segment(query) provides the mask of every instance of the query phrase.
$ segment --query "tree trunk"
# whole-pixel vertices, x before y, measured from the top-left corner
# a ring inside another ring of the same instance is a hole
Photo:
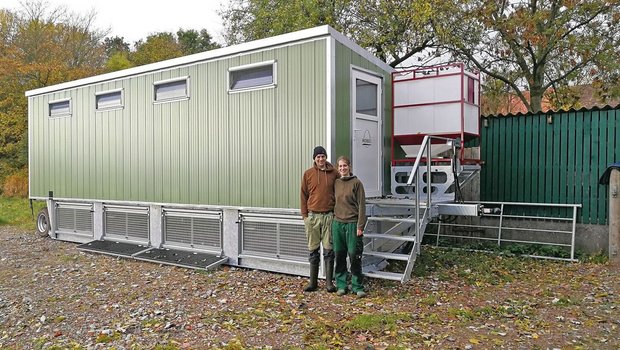
[[[530,112],[535,113],[537,113],[541,111],[542,107],[542,102],[543,92],[541,88],[542,87],[532,87],[530,91]]]

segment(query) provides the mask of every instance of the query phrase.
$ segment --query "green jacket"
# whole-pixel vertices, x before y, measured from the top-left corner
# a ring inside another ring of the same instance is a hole
[[[363,230],[366,224],[365,203],[365,191],[362,183],[356,176],[352,175],[351,176],[338,178],[335,182],[335,197],[336,203],[334,209],[334,216],[337,221],[347,223],[357,223],[357,228]]]

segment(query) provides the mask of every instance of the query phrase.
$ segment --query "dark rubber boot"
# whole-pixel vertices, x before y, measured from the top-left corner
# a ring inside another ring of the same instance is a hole
[[[326,285],[326,289],[329,293],[333,293],[337,290],[333,283],[334,261],[332,255],[332,257],[326,260],[325,261],[325,267]]]
[[[317,263],[311,262],[310,267],[310,279],[309,283],[304,289],[305,292],[312,292],[317,290],[317,280],[318,276],[319,266],[318,261]]]

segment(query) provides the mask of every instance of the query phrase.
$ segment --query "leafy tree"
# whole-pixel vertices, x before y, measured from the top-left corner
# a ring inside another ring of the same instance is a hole
[[[259,39],[289,32],[327,24],[346,35],[394,67],[401,64],[413,56],[421,53],[436,44],[431,24],[436,11],[440,11],[442,2],[437,0],[399,1],[395,0],[233,0],[220,12],[225,24],[225,40],[230,44]]]
[[[105,59],[101,42],[106,33],[93,28],[94,13],[81,16],[70,13],[64,7],[50,8],[47,4],[40,2],[24,3],[21,11],[0,10],[0,183],[9,174],[27,166],[27,101],[24,95],[25,91],[80,78],[101,72]]]
[[[124,37],[115,36],[113,37],[108,37],[104,38],[103,44],[105,49],[105,55],[109,58],[118,53],[130,53],[130,44],[124,41]]]
[[[118,51],[109,57],[105,65],[105,71],[109,72],[121,70],[133,67],[135,65],[130,61],[129,56],[130,54],[127,52]]]
[[[229,2],[228,7],[219,12],[225,23],[225,39],[228,44],[234,44],[259,39],[325,24],[330,25],[341,31],[345,32],[346,21],[340,20],[349,17],[350,5],[351,1],[347,0],[309,0],[234,0]]]
[[[176,35],[169,32],[160,32],[148,36],[145,41],[139,40],[134,44],[135,50],[131,52],[124,57],[121,55],[113,55],[108,62],[108,68],[112,70],[125,68],[129,66],[137,66],[205,51],[221,47],[213,39],[209,33],[204,28],[200,31],[179,29]]]
[[[177,34],[177,39],[179,43],[184,54],[192,54],[215,49],[220,47],[220,45],[213,41],[212,37],[205,28],[199,31],[193,29],[187,30],[179,29],[176,34]]]
[[[135,43],[135,52],[132,53],[130,59],[134,65],[138,66],[146,64],[179,57],[184,55],[181,45],[177,41],[173,33],[166,32],[160,32],[147,37],[145,41],[140,40]]]
[[[133,67],[135,65],[130,60],[131,51],[130,50],[130,44],[126,42],[123,37],[116,36],[114,37],[106,37],[103,42],[103,45],[105,49],[105,56],[107,59],[105,65],[105,70],[109,72],[116,71]]]
[[[612,92],[608,87],[617,85],[618,59],[620,39],[620,10],[618,0],[609,1],[597,0],[507,0],[503,1],[487,0],[454,0],[446,4],[453,10],[441,13],[434,23],[437,33],[443,42],[454,54],[456,59],[465,60],[485,74],[487,80],[498,80],[502,84],[486,84],[487,88],[493,86],[503,89],[507,85],[531,112],[540,111],[544,96],[552,100],[553,105],[565,107],[577,103],[573,89],[567,88],[571,85],[594,84],[601,91]]]

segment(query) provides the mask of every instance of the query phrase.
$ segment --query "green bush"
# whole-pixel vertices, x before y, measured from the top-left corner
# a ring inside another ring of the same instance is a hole
[[[28,169],[22,169],[6,177],[3,184],[2,193],[4,196],[9,197],[27,198],[28,194]]]

